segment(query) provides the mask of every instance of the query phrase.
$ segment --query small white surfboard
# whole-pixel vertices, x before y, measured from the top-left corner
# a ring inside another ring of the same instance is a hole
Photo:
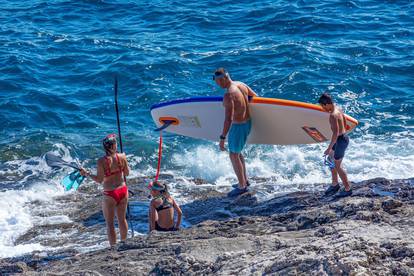
[[[259,97],[253,97],[249,103],[251,113],[252,125],[252,129],[248,139],[248,143],[253,144],[273,144],[281,145],[304,144],[318,143],[330,139],[332,133],[329,123],[329,113],[323,111],[321,107],[317,105],[294,101]],[[195,97],[191,98],[180,99],[156,104],[151,107],[151,114],[154,121],[158,127],[162,126],[165,120],[172,120],[175,122],[167,128],[166,131],[177,134],[191,137],[205,139],[213,141],[218,141],[222,130],[224,119],[224,108],[222,103],[223,97]],[[347,132],[351,131],[358,125],[358,121],[345,114]]]

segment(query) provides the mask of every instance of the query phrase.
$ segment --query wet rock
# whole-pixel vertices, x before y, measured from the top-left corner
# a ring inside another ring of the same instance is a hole
[[[193,179],[192,182],[196,185],[201,185],[208,184],[209,182],[203,179],[197,178]]]
[[[413,271],[412,268],[409,267],[404,265],[399,264],[396,264],[392,265],[392,274],[395,275],[404,276],[408,276],[413,275]]]
[[[22,262],[21,261],[13,264],[12,262],[11,264],[9,263],[0,261],[0,275],[13,275],[23,273],[25,273],[31,270],[27,265],[26,263]]]
[[[246,206],[250,207],[256,204],[257,204],[257,199],[252,192],[248,192],[248,193],[243,194],[234,199],[235,200],[231,202],[229,206],[230,208],[235,209],[241,206]]]
[[[391,256],[394,258],[403,258],[407,257],[410,258],[414,258],[414,249],[404,246],[400,246],[402,247],[393,248],[391,252]]]
[[[357,211],[355,216],[354,218],[358,220],[362,220],[372,222],[379,222],[383,220],[383,216],[378,212],[362,211]]]
[[[331,227],[319,227],[314,233],[315,236],[318,237],[330,236],[336,231]]]
[[[396,200],[392,198],[390,198],[385,200],[384,200],[381,205],[384,210],[385,211],[391,214],[398,212],[397,208],[401,207],[403,205],[401,201]]]
[[[298,230],[305,229],[313,228],[316,224],[315,222],[315,218],[312,216],[308,215],[304,214],[306,215],[300,215],[297,219],[297,228]]]
[[[325,198],[318,192],[300,192],[278,195],[264,202],[257,201],[253,192],[231,200],[222,193],[199,186],[193,202],[182,205],[185,218],[193,224],[191,228],[171,233],[153,233],[129,239],[124,249],[119,251],[101,250],[80,254],[72,249],[63,249],[55,254],[55,258],[49,255],[33,254],[23,257],[0,260],[0,271],[16,274],[39,275],[57,274],[64,275],[267,275],[414,275],[414,204],[413,187],[411,180],[374,179],[354,185],[354,196],[341,199]],[[64,233],[70,228],[83,233],[89,231],[93,233],[102,228],[102,215],[95,196],[81,195],[74,201],[81,206],[91,206],[86,210],[74,211],[72,228],[62,224],[54,226]],[[23,243],[46,231],[51,230],[53,226],[41,226],[31,230],[18,241]],[[143,179],[136,179],[130,188],[144,194]]]

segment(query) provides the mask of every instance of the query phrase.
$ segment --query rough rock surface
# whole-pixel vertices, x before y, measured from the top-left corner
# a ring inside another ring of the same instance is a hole
[[[414,180],[396,180],[374,179],[354,185],[354,195],[348,198],[338,199],[324,197],[321,192],[299,192],[280,195],[263,202],[257,202],[254,193],[249,193],[232,200],[217,192],[207,191],[193,202],[182,207],[186,219],[192,223],[193,227],[173,233],[155,233],[130,239],[125,246],[117,251],[107,249],[81,254],[70,251],[57,252],[54,256],[31,255],[19,258],[0,260],[0,274],[51,275],[203,275],[209,274],[228,275],[373,275],[414,275]],[[79,230],[91,231],[86,222],[93,218],[102,220],[99,214],[99,206],[91,205],[88,212],[77,213]],[[26,235],[36,235],[39,229],[35,229]]]

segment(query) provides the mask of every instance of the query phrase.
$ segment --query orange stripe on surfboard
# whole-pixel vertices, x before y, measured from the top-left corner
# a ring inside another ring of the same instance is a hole
[[[265,104],[278,105],[285,106],[296,107],[315,110],[318,111],[325,112],[322,108],[321,106],[313,104],[295,101],[282,99],[267,98],[259,97],[253,97],[251,101],[251,103]],[[358,121],[355,119],[345,114],[346,119],[352,123],[356,125],[358,125]]]

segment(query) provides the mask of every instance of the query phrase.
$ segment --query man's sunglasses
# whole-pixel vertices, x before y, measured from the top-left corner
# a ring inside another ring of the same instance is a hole
[[[213,76],[213,80],[219,79],[224,77],[228,74],[224,73],[224,74],[219,72],[215,72]]]

